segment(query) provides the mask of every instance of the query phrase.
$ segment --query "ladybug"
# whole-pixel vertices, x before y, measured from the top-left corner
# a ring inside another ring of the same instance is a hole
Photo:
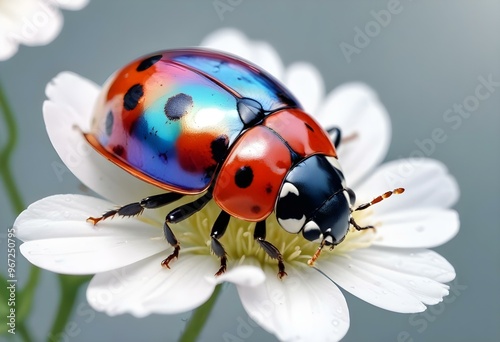
[[[179,256],[180,245],[171,228],[171,224],[177,223],[200,211],[209,201],[214,200],[221,210],[210,232],[212,252],[220,258],[220,267],[216,275],[224,273],[227,267],[227,256],[220,241],[232,217],[255,223],[254,238],[270,257],[278,260],[278,275],[281,279],[286,274],[282,256],[278,248],[266,240],[266,218],[274,211],[281,227],[290,233],[301,233],[305,239],[319,243],[318,250],[309,263],[313,264],[324,246],[334,247],[344,239],[351,224],[359,230],[373,227],[360,227],[352,217],[353,210],[362,210],[394,193],[403,192],[401,188],[386,193],[371,202],[354,209],[355,193],[346,186],[343,172],[337,157],[336,148],[341,141],[340,129],[334,128],[327,132],[310,116],[306,113],[293,95],[268,73],[249,63],[233,56],[205,49],[178,49],[158,52],[135,60],[114,74],[104,86],[95,109],[91,130],[84,134],[88,142],[106,158],[138,178],[168,191],[109,211],[98,217],[89,217],[88,221],[94,224],[116,215],[129,217],[141,214],[143,210],[156,208],[172,203],[184,196],[202,194],[202,196],[169,212],[164,221],[164,234],[167,241],[175,249],[161,264],[168,268],[171,261]],[[335,133],[332,141],[328,133]]]

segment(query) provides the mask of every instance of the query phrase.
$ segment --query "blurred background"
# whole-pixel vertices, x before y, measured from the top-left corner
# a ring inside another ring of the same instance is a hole
[[[44,47],[22,47],[14,57],[0,64],[0,79],[14,110],[19,128],[19,143],[14,153],[12,167],[25,204],[53,194],[86,192],[70,172],[56,174],[53,162],[60,162],[46,135],[41,112],[45,86],[59,71],[71,70],[100,84],[118,67],[143,54],[162,49],[197,45],[208,34],[222,27],[238,28],[253,40],[266,40],[277,50],[285,65],[302,60],[312,63],[322,74],[327,92],[344,82],[363,81],[376,90],[391,116],[394,137],[386,160],[408,157],[419,148],[417,142],[432,138],[434,129],[442,129],[447,137],[443,143],[436,143],[429,156],[443,162],[457,179],[461,190],[461,197],[455,209],[460,213],[461,228],[457,237],[445,245],[435,249],[454,265],[457,275],[447,300],[415,316],[392,313],[372,306],[346,293],[352,325],[344,341],[500,341],[500,247],[500,152],[500,86],[492,86],[488,98],[478,100],[475,91],[482,78],[500,82],[500,1],[411,0],[333,1],[205,0],[175,1],[146,0],[92,1],[81,11],[64,11],[64,28],[54,42]],[[170,316],[154,315],[141,319],[129,316],[109,317],[102,313],[82,314],[82,310],[89,310],[83,287],[75,306],[81,312],[69,318],[78,333],[63,336],[64,341],[146,340],[151,341],[175,341],[191,313]],[[199,340],[206,341],[223,341],[225,332],[237,337],[238,319],[248,320],[233,286],[226,286]],[[54,317],[59,296],[57,278],[44,270],[28,325],[36,341],[45,341]],[[15,216],[4,188],[0,183],[0,218],[2,233],[12,226]],[[275,337],[252,325],[252,332],[234,341],[275,341]],[[446,111],[456,112],[457,104],[469,108],[470,115],[461,119],[460,123],[447,121]],[[28,265],[21,255],[17,256],[17,274],[21,287],[26,280]],[[4,234],[0,236],[1,259],[5,260],[6,242]],[[5,142],[5,123],[0,120],[0,144]],[[381,10],[396,9],[389,19],[380,17]],[[2,261],[0,268],[5,274],[7,263]]]

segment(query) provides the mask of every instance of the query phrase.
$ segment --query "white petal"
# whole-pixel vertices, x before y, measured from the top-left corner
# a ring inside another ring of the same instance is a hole
[[[213,277],[218,268],[217,258],[206,255],[192,255],[181,251],[179,259],[170,263],[171,269],[161,268],[160,263],[165,256],[161,255],[154,256],[129,266],[113,271],[97,274],[90,283],[87,292],[87,299],[89,303],[95,310],[103,311],[109,315],[115,315],[129,313],[137,317],[143,317],[153,313],[166,314],[180,313],[194,309],[206,301],[214,291],[215,283],[207,281],[208,276]]]
[[[15,1],[4,1],[1,3],[0,16],[0,61],[8,59],[17,52],[18,46],[18,42],[29,46],[44,45],[49,43],[55,39],[62,29],[63,23],[63,17],[58,7],[66,9],[78,10],[85,6],[89,0],[47,0],[43,1],[35,0],[19,0]]]
[[[241,31],[230,28],[222,28],[210,34],[202,40],[200,46],[218,50],[238,56],[254,64],[263,69],[278,79],[282,79],[283,69],[283,64],[278,54],[272,46],[265,42],[249,40]]]
[[[425,310],[425,304],[433,305],[440,302],[448,293],[448,286],[431,278],[436,274],[435,264],[441,262],[436,258],[437,262],[432,262],[425,257],[419,257],[428,251],[401,252],[393,255],[389,250],[370,248],[356,250],[348,254],[338,255],[333,258],[320,260],[317,266],[335,282],[347,291],[373,305],[392,311],[404,313],[420,312]],[[445,273],[444,279],[449,278],[450,270],[446,266],[446,270],[440,269],[441,274]]]
[[[84,237],[93,236],[98,231],[92,228],[91,224],[85,221],[90,216],[99,214],[114,207],[112,203],[93,197],[81,195],[54,195],[42,199],[33,203],[19,215],[14,223],[16,233],[16,237],[24,241],[30,241],[43,239],[67,237]],[[102,224],[107,224],[113,221],[103,221]],[[75,227],[69,227],[69,224],[75,224]],[[109,228],[105,231],[109,232]]]
[[[233,283],[237,285],[248,286],[257,286],[265,281],[266,277],[263,271],[260,266],[254,265],[249,265],[245,264],[243,265],[229,265],[229,271],[225,272],[223,275],[216,277],[211,276],[207,277],[207,281],[211,283],[218,284],[225,282],[229,282]]]
[[[459,218],[456,211],[451,210],[433,209],[424,209],[400,211],[392,213],[378,215],[374,214],[369,218],[378,225],[373,245],[382,246],[404,248],[432,248],[444,244],[453,238],[459,232]]]
[[[58,6],[63,9],[68,10],[80,10],[86,6],[89,2],[89,0],[50,0],[51,3]]]
[[[300,270],[293,267],[287,267],[288,276],[281,280],[276,277],[276,269],[269,267],[264,268],[268,279],[262,284],[254,287],[244,286],[236,286],[244,307],[251,318],[266,330],[274,334],[282,341],[338,341],[345,335],[349,327],[349,317],[348,308],[344,297],[336,285],[316,270],[302,266]]]
[[[371,247],[373,248],[359,249],[355,254],[355,258],[381,266],[385,268],[412,275],[421,276],[437,282],[444,283],[452,281],[456,275],[454,268],[446,259],[434,251],[425,249],[417,249],[405,250],[390,248],[381,248]]]
[[[322,78],[318,70],[311,64],[304,62],[298,62],[289,66],[286,71],[284,79],[284,83],[286,86],[297,98],[306,111],[308,113],[312,115],[316,112],[319,104],[324,95],[324,87]]]
[[[8,39],[8,37],[3,36],[3,32],[0,31],[0,61],[4,61],[12,57],[18,50],[18,43],[11,39]]]
[[[218,50],[233,54],[237,56],[241,57],[247,60],[251,61],[252,56],[252,52],[251,47],[246,37],[241,31],[231,28],[224,28],[215,31],[210,34],[204,38],[200,44],[200,46]]]
[[[61,72],[47,84],[45,92],[48,99],[51,102],[58,105],[67,107],[75,112],[75,123],[83,130],[90,130],[91,117],[94,107],[95,102],[100,92],[100,87],[95,83],[72,72]]]
[[[252,44],[253,50],[251,61],[258,66],[266,71],[279,80],[283,79],[283,71],[284,67],[280,57],[275,49],[271,45],[266,42],[257,41]]]
[[[89,130],[92,114],[93,105],[98,95],[99,88],[91,82],[75,74],[66,72],[60,74],[48,85],[46,90],[49,100],[44,103],[43,109],[46,128],[51,142],[64,163],[76,177],[92,190],[115,203],[124,204],[137,201],[149,195],[166,192],[136,178],[115,165],[99,154],[89,145],[82,133]]]
[[[404,193],[386,200],[374,206],[373,210],[378,215],[384,213],[392,213],[399,210],[436,207],[437,208],[447,208],[455,204],[459,196],[459,189],[455,179],[448,172],[447,168],[439,161],[423,158],[425,159],[403,159],[390,162],[382,165],[364,182],[358,187],[355,190],[358,197],[358,203],[369,201],[373,198],[397,187],[402,187],[406,189]]]
[[[85,220],[93,214],[98,215],[108,209],[112,208],[112,204],[96,198],[78,195],[57,195],[40,200],[30,205],[27,210],[21,213],[14,224],[17,237],[26,242],[20,246],[21,253],[33,264],[53,272],[69,274],[91,274],[110,270],[137,262],[154,254],[165,251],[165,258],[172,249],[163,238],[160,226],[154,226],[132,218],[120,220],[110,220],[101,222],[97,229]]]
[[[353,187],[378,164],[382,161],[388,151],[391,135],[390,119],[385,108],[371,88],[361,83],[351,83],[340,86],[329,94],[317,117],[321,124],[326,128],[339,127],[342,131],[342,137],[346,140],[340,143],[338,151],[339,158],[349,187]]]
[[[27,242],[21,245],[20,250],[29,262],[39,267],[56,273],[82,275],[91,274],[108,271],[134,263],[151,255],[165,250],[164,259],[171,251],[166,242],[159,239],[155,240],[136,236],[130,237],[125,236],[121,237],[89,237],[46,239]],[[143,227],[135,227],[140,230]]]
[[[17,28],[13,33],[18,41],[26,45],[30,46],[45,45],[53,41],[57,37],[61,30],[63,25],[63,17],[59,10],[53,6],[48,4],[43,1],[35,1],[33,5],[26,8],[27,10],[19,20]]]

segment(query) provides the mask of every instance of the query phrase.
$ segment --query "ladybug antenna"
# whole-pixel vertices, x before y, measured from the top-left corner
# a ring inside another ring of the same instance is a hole
[[[318,259],[324,246],[325,246],[326,241],[327,240],[323,239],[318,248],[314,254],[307,262],[308,265],[310,266],[314,266],[315,261]]]
[[[385,192],[385,193],[375,198],[370,202],[359,205],[356,209],[352,210],[355,211],[359,211],[364,210],[375,204],[380,202],[385,199],[388,198],[394,194],[401,194],[406,190],[403,188],[397,188],[393,190]]]

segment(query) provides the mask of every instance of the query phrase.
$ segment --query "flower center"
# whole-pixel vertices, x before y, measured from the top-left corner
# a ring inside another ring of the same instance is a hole
[[[256,259],[262,265],[268,264],[276,266],[277,261],[270,258],[254,239],[254,233],[255,223],[248,222],[231,217],[229,225],[220,241],[224,246],[230,263],[242,263],[249,257]],[[171,226],[181,245],[182,251],[200,254],[206,254],[210,252],[210,231],[221,209],[212,201],[201,211],[182,222]],[[307,262],[317,250],[319,243],[306,240],[301,234],[292,234],[285,231],[277,222],[273,214],[266,221],[266,240],[279,249],[282,254],[285,263],[302,263],[307,265]],[[330,257],[356,249],[370,247],[376,232],[372,229],[358,231],[352,227],[344,240],[332,250],[327,247],[323,248],[320,258]],[[369,219],[372,211],[366,210],[353,213],[354,220],[361,226],[372,224]]]

